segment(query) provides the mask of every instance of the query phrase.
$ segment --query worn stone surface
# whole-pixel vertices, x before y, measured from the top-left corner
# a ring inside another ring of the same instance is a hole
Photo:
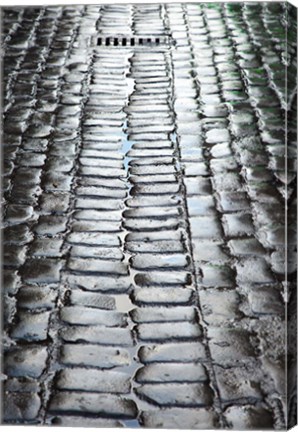
[[[296,244],[296,96],[295,92],[296,32],[294,8],[286,3],[214,3],[207,3],[10,7],[2,10],[3,90],[3,194],[4,424],[33,425],[210,429],[287,429],[286,401],[296,400],[286,389],[285,360],[286,335],[285,316],[293,320],[288,337],[295,339],[293,303],[296,266],[294,251]],[[285,208],[288,212],[288,250],[285,241]],[[294,348],[287,353],[290,366],[294,364]]]

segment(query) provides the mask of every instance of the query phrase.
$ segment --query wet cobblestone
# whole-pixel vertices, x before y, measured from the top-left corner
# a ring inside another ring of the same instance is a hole
[[[288,361],[288,381],[292,381],[295,350],[289,346],[295,339],[293,305],[295,301],[296,167],[296,10],[287,3],[221,3],[24,7],[3,8],[3,15],[3,208],[4,386],[3,423],[40,425],[212,429],[283,429],[293,423],[294,388],[286,389],[285,366]],[[291,329],[286,335],[285,320],[289,312]],[[157,45],[144,42],[150,37],[161,39]],[[290,242],[284,243],[286,226]],[[107,44],[96,45],[98,36]]]

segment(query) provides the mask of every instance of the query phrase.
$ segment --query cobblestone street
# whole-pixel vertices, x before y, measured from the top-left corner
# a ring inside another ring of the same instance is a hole
[[[295,329],[295,301],[287,308],[289,297],[295,298],[296,240],[296,10],[287,3],[241,3],[62,6],[2,9],[3,53],[3,206],[4,224],[3,249],[4,347],[4,423],[72,426],[213,429],[283,429],[289,423],[295,401],[294,389],[295,347],[286,352],[287,318]],[[285,226],[288,230],[288,250],[285,244]],[[289,215],[285,219],[285,200]]]

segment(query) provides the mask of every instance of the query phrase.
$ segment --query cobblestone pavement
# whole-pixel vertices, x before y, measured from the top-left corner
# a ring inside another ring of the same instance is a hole
[[[295,180],[296,176],[295,11],[287,3],[213,4],[122,5],[3,9],[4,88],[4,169],[3,173],[4,247],[4,422],[22,424],[188,428],[281,429],[286,425],[287,405],[294,406],[293,349],[285,352],[286,333],[285,313],[294,320],[295,308],[286,310],[290,290],[285,282],[285,258],[289,282],[295,281]],[[289,249],[285,251],[285,198],[288,202]],[[288,392],[285,371],[286,353],[289,367]],[[285,159],[285,135],[288,143]]]

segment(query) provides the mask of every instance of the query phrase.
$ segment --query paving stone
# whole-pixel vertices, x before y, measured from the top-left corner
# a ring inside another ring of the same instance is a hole
[[[224,248],[224,244],[219,242],[206,240],[200,240],[200,242],[193,242],[192,246],[193,248],[193,256],[195,261],[216,262],[225,262],[229,260],[229,256],[225,253]]]
[[[251,214],[247,213],[233,213],[229,214],[224,214],[222,219],[223,221],[223,225],[226,236],[230,237],[247,236],[254,234],[254,229]]]
[[[245,193],[237,191],[238,192],[220,192],[219,195],[219,201],[221,208],[223,212],[229,212],[242,211],[249,210],[250,207],[249,202],[247,198]]]
[[[140,269],[153,269],[164,268],[162,269],[169,268],[183,268],[188,266],[189,261],[189,257],[181,254],[173,254],[169,255],[165,254],[148,254],[144,253],[140,255],[137,255],[131,259],[131,263],[133,268]]]
[[[104,310],[100,310],[93,308],[78,306],[69,306],[63,308],[60,312],[60,316],[61,320],[69,324],[90,325],[104,325],[108,327],[123,327],[127,324],[125,315],[121,313],[117,312]]]
[[[123,207],[123,203],[117,199],[112,199],[106,200],[108,199],[90,198],[79,198],[77,199],[76,200],[75,207],[78,209],[92,209],[109,210],[113,210],[122,209]]]
[[[130,364],[130,357],[129,353],[126,349],[117,347],[116,348],[105,346],[101,346],[89,344],[82,345],[78,343],[76,344],[65,344],[61,347],[60,356],[60,362],[66,365],[83,366],[88,366],[97,367],[103,369],[110,369],[119,366],[126,366]]]
[[[148,345],[144,346],[139,349],[138,355],[142,363],[169,362],[182,362],[182,363],[198,361],[206,359],[206,354],[204,346],[199,342],[185,342],[167,343],[160,345]]]
[[[74,232],[69,235],[67,239],[69,243],[86,245],[93,246],[107,246],[116,247],[120,246],[120,241],[119,237],[115,234],[90,233],[88,232]]]
[[[16,339],[30,342],[35,341],[45,341],[47,338],[48,329],[48,325],[50,314],[49,312],[45,312],[32,314],[32,312],[18,312],[18,322],[14,328],[12,332],[12,337]]]
[[[151,242],[141,241],[129,241],[126,245],[126,249],[134,253],[156,253],[160,252],[171,253],[175,253],[184,252],[183,243],[178,241],[172,240],[174,241],[160,240],[161,241],[156,240]]]
[[[229,241],[228,244],[232,254],[235,256],[263,256],[266,252],[264,248],[262,246],[258,241],[258,240],[252,237],[253,238],[238,239],[234,239]]]
[[[36,309],[53,309],[55,306],[56,300],[58,296],[58,292],[55,291],[55,289],[52,289],[45,286],[41,287],[31,286],[22,286],[19,290],[17,294],[18,307],[31,310]]]
[[[12,224],[20,224],[33,218],[33,208],[32,206],[24,205],[17,205],[12,204],[7,206],[6,215],[6,221]]]
[[[253,348],[249,340],[250,336],[249,332],[240,328],[231,329],[222,327],[223,328],[210,328],[208,331],[209,344],[212,358],[216,364],[233,366],[236,365],[240,365],[254,359],[255,353]]]
[[[4,244],[19,245],[24,245],[32,241],[32,234],[29,229],[26,225],[22,224],[23,225],[16,225],[8,227],[6,227],[3,231],[3,238]]]
[[[107,276],[96,275],[92,276],[86,275],[73,275],[71,274],[66,277],[67,281],[70,285],[79,287],[84,289],[88,291],[96,291],[104,293],[112,293],[119,294],[124,293],[130,290],[131,284],[131,280],[129,277],[116,275],[116,276],[111,275]]]
[[[61,332],[61,336],[64,341],[69,342],[88,342],[102,345],[121,346],[132,346],[133,342],[132,335],[129,329],[123,328],[112,328],[101,326],[81,326],[73,325],[75,326],[62,328]]]
[[[131,310],[130,314],[134,322],[140,323],[153,322],[164,322],[175,321],[180,322],[187,321],[194,321],[197,315],[196,310],[191,307],[181,307],[177,306],[172,308],[168,307],[154,307],[138,308]]]
[[[41,238],[37,238],[31,243],[30,252],[33,256],[42,257],[60,257],[62,253],[61,254],[61,249],[63,244],[63,240],[55,238],[56,239],[45,238],[47,239]]]
[[[186,188],[186,191],[187,195],[210,195],[211,191],[211,184],[209,179],[204,177],[197,176],[195,177],[187,177],[184,179],[184,183]]]
[[[191,276],[189,273],[176,271],[156,271],[149,273],[138,273],[135,277],[135,283],[139,286],[145,287],[155,285],[187,285],[191,283]]]
[[[136,376],[136,381],[140,383],[152,383],[175,382],[202,382],[207,381],[207,376],[204,368],[201,364],[189,363],[159,363],[157,364],[150,364],[143,367],[137,371]]]
[[[270,270],[270,268],[264,258],[255,257],[253,258],[249,258],[238,261],[236,265],[237,279],[238,283],[258,283],[263,284],[275,282],[274,276]]]
[[[4,373],[12,377],[20,377],[25,376],[35,378],[39,378],[43,371],[46,367],[46,362],[48,355],[46,347],[29,347],[19,346],[11,349],[5,354],[5,358]]]
[[[46,193],[48,194],[43,194],[41,197],[40,207],[42,212],[47,213],[55,214],[56,213],[62,213],[66,212],[69,206],[69,195],[64,193]]]
[[[184,233],[180,230],[174,230],[172,231],[168,230],[164,230],[164,231],[140,233],[136,232],[133,232],[129,233],[126,237],[126,241],[129,245],[131,241],[136,242],[147,243],[152,242],[158,242],[156,243],[157,245],[159,241],[174,241],[181,242],[183,234]]]
[[[149,218],[130,218],[124,222],[123,226],[128,230],[133,231],[141,231],[143,232],[152,231],[175,230],[179,228],[180,224],[180,220],[175,218],[168,218],[164,220],[156,220]]]
[[[95,308],[107,310],[111,310],[115,309],[115,299],[110,296],[87,292],[79,290],[71,290],[69,298],[72,305],[77,305],[81,306],[81,305],[90,307]]]
[[[113,211],[91,210],[82,210],[80,211],[75,211],[74,214],[74,218],[80,220],[88,220],[93,221],[91,220],[99,221],[97,220],[112,221],[119,221],[120,223],[122,214],[120,210]]]
[[[71,416],[63,415],[61,416],[57,416],[52,418],[51,423],[53,426],[62,427],[84,427],[103,428],[108,427],[115,428],[119,428],[125,426],[118,420],[103,418],[88,418],[84,416]]]
[[[126,373],[114,371],[102,371],[94,369],[78,368],[71,369],[64,369],[63,371],[59,372],[56,383],[58,389],[67,390],[81,391],[101,393],[118,393],[122,394],[129,393],[131,385],[130,382],[130,376]]]
[[[212,390],[205,384],[176,384],[168,383],[166,384],[146,384],[142,385],[135,390],[138,396],[143,398],[148,401],[162,406],[193,407],[202,407],[211,405],[212,401]]]
[[[201,239],[220,239],[222,236],[221,226],[218,219],[212,215],[210,216],[196,216],[190,218],[190,227],[192,235],[192,238],[196,239],[200,238]]]
[[[26,247],[19,247],[15,245],[8,245],[7,247],[6,245],[3,255],[3,264],[4,266],[15,267],[20,267],[24,262],[26,258]]]
[[[128,270],[127,265],[124,263],[98,259],[70,258],[68,262],[68,268],[74,271],[82,273],[86,272],[87,273],[109,274],[120,275],[128,275]]]
[[[160,323],[146,323],[138,324],[136,329],[137,333],[139,339],[143,341],[152,341],[150,342],[158,341],[163,342],[161,341],[184,340],[188,340],[192,339],[196,340],[202,336],[202,331],[199,325],[186,322],[180,323],[167,323],[164,322]]]
[[[212,129],[206,133],[206,142],[209,144],[215,144],[223,142],[229,142],[230,138],[230,135],[228,130],[226,129]]]
[[[253,429],[257,428],[268,429],[272,428],[274,423],[273,417],[269,410],[261,406],[255,406],[245,405],[243,406],[235,405],[227,408],[224,413],[226,418],[229,423],[230,427],[241,430],[248,429]]]
[[[48,215],[50,216],[40,216],[39,219],[38,223],[35,227],[34,230],[36,234],[41,235],[55,236],[57,234],[65,232],[66,228],[66,218],[62,216],[52,216]]]
[[[3,290],[4,294],[6,294],[15,295],[18,290],[20,282],[21,281],[17,271],[8,270],[3,269],[2,273],[3,281]]]
[[[50,412],[57,413],[87,413],[106,416],[116,418],[135,418],[137,415],[137,408],[135,404],[132,400],[126,399],[119,396],[107,394],[100,394],[84,392],[76,392],[62,391],[64,392],[59,392],[54,395],[50,403]]]
[[[7,392],[4,400],[3,413],[3,418],[4,422],[17,421],[22,421],[20,422],[28,421],[36,419],[41,405],[40,397],[34,393],[29,393]]]
[[[64,262],[60,260],[56,259],[41,259],[33,258],[28,260],[27,260],[23,267],[22,274],[22,279],[27,283],[52,283],[59,282],[60,278],[60,270],[62,269]]]
[[[165,207],[172,206],[176,207],[180,204],[181,200],[178,196],[173,195],[169,197],[162,195],[158,195],[154,196],[151,196],[146,198],[146,202],[142,197],[134,197],[127,200],[126,203],[127,206],[132,208],[139,207],[148,207],[157,206],[155,207],[161,206]]]
[[[234,278],[235,280],[234,274],[231,268],[227,266],[223,265],[207,265],[204,264],[199,266],[202,272],[202,285],[205,287],[233,287],[235,284]]]
[[[143,411],[141,414],[141,422],[144,427],[155,428],[179,429],[183,428],[192,429],[197,429],[201,428],[206,429],[212,429],[217,427],[217,419],[216,415],[213,411],[202,408],[191,409],[187,408],[165,408],[161,410]]]
[[[115,189],[107,188],[96,186],[91,186],[87,187],[81,186],[76,189],[76,194],[91,197],[97,197],[118,198],[123,199],[125,198],[127,194],[125,190],[121,189]]]
[[[4,390],[7,392],[28,393],[35,393],[39,391],[40,391],[40,385],[37,380],[32,378],[26,377],[22,377],[18,378],[8,378],[5,383],[4,386]]]
[[[215,366],[215,372],[217,377],[217,381],[221,399],[224,404],[239,403],[244,403],[248,401],[252,404],[252,401],[256,402],[262,400],[262,393],[260,381],[261,377],[259,372],[252,368],[251,369],[241,368],[225,369]]]
[[[233,290],[228,290],[214,289],[208,288],[208,289],[200,291],[200,303],[205,322],[212,326],[219,326],[223,324],[232,323],[238,320],[243,316],[239,310],[240,302],[240,298],[238,294]]]

